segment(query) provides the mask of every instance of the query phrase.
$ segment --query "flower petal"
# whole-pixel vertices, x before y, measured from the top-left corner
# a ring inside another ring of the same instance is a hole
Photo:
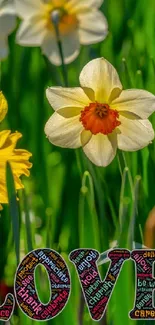
[[[41,18],[40,16],[37,16],[30,19],[31,20],[26,20],[22,22],[18,30],[16,37],[17,43],[24,46],[39,46],[41,45],[46,34],[46,27],[45,29],[46,24],[46,20]]]
[[[28,169],[32,167],[32,164],[28,161],[31,156],[31,153],[25,150],[19,149],[15,149],[17,141],[22,137],[22,134],[18,132],[13,133],[12,134],[10,130],[7,130],[0,132],[0,203],[8,203],[8,196],[6,182],[6,162],[8,161],[11,165],[12,168],[15,185],[16,190],[17,190],[24,187],[19,177],[22,175],[30,176],[28,175],[30,174]]]
[[[5,143],[11,132],[10,130],[4,130],[0,132],[0,150],[2,148]]]
[[[82,146],[85,146],[90,140],[92,136],[92,135],[91,131],[87,130],[83,130],[81,133],[81,140]]]
[[[130,112],[135,114],[141,118],[143,119],[147,119],[155,110],[155,96],[149,92],[144,90],[132,89],[130,90],[124,90],[117,99],[114,100],[111,104],[111,108],[116,109],[121,113],[122,111],[126,112]]]
[[[10,0],[7,0],[3,1],[5,0],[0,0],[0,6],[1,10],[2,10],[9,13],[14,14],[16,14],[15,6],[14,1]]]
[[[78,16],[79,24],[79,31],[80,43],[86,45],[96,43],[101,41],[105,39],[108,33],[108,26],[107,21],[105,17],[102,13],[102,12],[96,10],[89,13],[82,14]]]
[[[10,162],[15,173],[17,177],[20,177],[22,175],[28,176],[30,175],[30,171],[28,169],[32,167],[32,163],[31,163],[28,161],[32,154],[26,150],[20,149],[15,149],[14,152],[14,156],[13,154],[11,158],[10,156]]]
[[[83,69],[80,75],[80,83],[82,87],[87,87],[93,89],[95,93],[96,99],[98,101],[102,103],[109,103],[110,96],[114,89],[117,88],[119,89],[119,93],[121,93],[122,87],[119,77],[116,70],[115,69],[107,60],[103,58],[98,58],[100,59],[95,59],[89,62]],[[118,91],[116,93],[118,96]]]
[[[71,0],[67,2],[66,3],[64,8],[71,14],[79,14],[85,12],[91,11],[93,7],[93,9],[101,7],[102,4],[104,0],[91,0],[87,1],[79,0]]]
[[[81,144],[80,135],[83,129],[83,127],[79,120],[79,117],[75,117],[69,118],[67,119],[63,117],[56,113],[54,113],[48,121],[45,126],[45,133],[50,142],[55,145],[58,146],[65,148],[77,148],[81,146]]]
[[[11,156],[12,153],[16,146],[17,142],[22,136],[23,135],[19,132],[15,132],[13,133],[12,134],[10,130],[5,130],[0,132],[0,149],[3,149],[3,153],[4,159],[6,155],[7,157]],[[3,157],[1,157],[1,161],[3,158]]]
[[[90,101],[83,89],[79,87],[73,88],[53,87],[46,89],[46,95],[48,100],[50,104],[53,108],[56,111],[61,115],[65,117],[72,117],[80,114],[81,109],[88,105]]]
[[[31,0],[15,0],[16,10],[16,11],[21,18],[28,18],[32,16],[33,15],[40,14],[38,13],[43,12],[44,6],[43,1],[39,0],[35,1]]]
[[[137,120],[129,119],[125,117],[120,115],[119,121],[120,119],[121,123],[121,126],[120,124],[119,129],[121,133],[118,133],[118,148],[125,151],[135,151],[143,148],[149,144],[154,138],[154,131],[151,124],[148,120]]]
[[[80,50],[80,46],[79,39],[78,31],[73,29],[74,30],[70,30],[67,34],[63,35],[61,39],[63,51],[64,58],[65,64],[68,64],[75,60],[79,54]],[[49,59],[53,64],[58,66],[62,64],[60,56],[57,42],[54,34],[52,32],[47,34],[43,42],[42,48],[43,52]]]
[[[114,158],[116,154],[117,146],[117,136],[115,132],[112,135],[108,136],[101,134],[93,135],[91,139],[83,148],[84,152],[86,155],[95,165],[100,166],[107,167],[105,166],[109,165]]]
[[[3,120],[7,113],[8,109],[8,105],[6,100],[2,92],[0,90],[0,122]]]
[[[12,32],[16,25],[16,18],[14,14],[7,12],[7,10],[3,10],[3,8],[0,12],[0,31],[1,35],[8,35]]]

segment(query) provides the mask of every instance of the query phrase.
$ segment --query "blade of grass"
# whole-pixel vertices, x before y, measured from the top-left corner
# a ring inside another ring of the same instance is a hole
[[[135,230],[136,218],[138,214],[138,201],[139,193],[139,189],[141,178],[142,177],[137,175],[136,180],[135,178],[134,193],[134,199],[132,209],[131,219],[128,233],[128,242],[130,247],[131,245],[131,249],[132,248],[134,240],[135,234]]]
[[[80,243],[80,247],[83,248],[87,248],[85,247],[97,249],[100,251],[100,244],[99,233],[100,233],[99,229],[98,218],[96,210],[95,205],[94,191],[92,178],[89,172],[87,171],[86,171],[83,176],[79,204],[79,223]]]
[[[14,180],[11,167],[9,163],[7,161],[6,172],[7,186],[9,203],[10,213],[12,221],[13,235],[14,242],[15,246],[15,251],[16,255],[17,265],[19,264],[20,259],[19,255],[20,249],[20,235],[19,216],[19,211],[17,202],[16,193],[15,187]]]
[[[27,248],[28,252],[32,251],[33,250],[32,237],[31,229],[30,216],[28,205],[28,201],[26,195],[25,190],[23,190],[23,200],[24,204],[25,216],[26,234],[27,242]]]

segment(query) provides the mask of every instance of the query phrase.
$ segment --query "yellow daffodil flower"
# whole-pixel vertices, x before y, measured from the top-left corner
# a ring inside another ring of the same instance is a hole
[[[84,67],[80,75],[80,81],[81,87],[73,88],[68,88],[56,87],[48,88],[46,94],[49,102],[56,112],[50,118],[45,127],[45,132],[50,142],[57,146],[71,148],[77,148],[82,146],[85,153],[90,160],[95,164],[99,166],[107,166],[115,157],[117,148],[126,151],[135,151],[141,149],[149,144],[154,138],[154,131],[151,124],[147,118],[155,111],[155,96],[147,91],[137,89],[123,90],[119,77],[114,67],[108,61],[103,58],[99,58],[91,61]]]
[[[8,109],[8,105],[6,100],[2,92],[0,90],[0,122],[4,119],[6,114],[7,114]]]
[[[14,1],[12,0],[0,0],[0,59],[4,59],[8,54],[8,43],[7,39],[9,34],[13,31],[16,25],[16,21],[15,10]]]
[[[61,64],[55,30],[53,22],[58,23],[59,25],[60,38],[62,43],[65,64],[72,62],[78,55],[80,50],[80,44],[86,45],[101,42],[107,35],[108,31],[108,27],[106,19],[102,13],[102,12],[98,10],[104,0],[39,0],[35,1],[29,0],[15,0],[17,13],[23,20],[23,21],[17,33],[17,41],[20,45],[27,46],[41,46],[43,52],[53,64],[57,65]]]
[[[6,179],[6,163],[9,162],[11,166],[15,183],[16,190],[20,189],[24,187],[20,179],[20,176],[23,175],[29,176],[30,173],[28,169],[33,165],[29,162],[29,158],[31,157],[31,153],[25,150],[20,149],[16,149],[16,144],[18,140],[22,137],[22,134],[18,132],[13,133],[12,134],[10,130],[5,130],[0,132],[0,211],[2,209],[2,205],[1,204],[6,203],[8,203],[8,199]],[[3,119],[7,111],[7,102],[2,93],[1,91],[0,94],[0,122]]]

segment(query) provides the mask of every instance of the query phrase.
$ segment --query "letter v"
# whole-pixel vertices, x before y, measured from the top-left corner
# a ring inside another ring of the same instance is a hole
[[[13,313],[15,305],[15,300],[13,295],[9,293],[6,297],[5,300],[4,304],[0,306],[0,321],[5,321],[5,322],[9,320],[10,320],[11,317]]]
[[[111,261],[109,268],[104,281],[102,281],[98,271],[97,265],[96,263],[100,255],[98,251],[91,249],[78,249],[71,252],[69,256],[70,259],[75,266],[78,274],[82,289],[84,297],[90,313],[91,318],[97,321],[101,320],[105,313],[106,308],[111,295],[113,291],[115,285],[123,263],[130,258],[130,251],[123,249],[115,249],[109,252],[108,255]]]

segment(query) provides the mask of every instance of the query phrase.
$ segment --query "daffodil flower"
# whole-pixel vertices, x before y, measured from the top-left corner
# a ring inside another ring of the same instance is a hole
[[[7,113],[8,109],[8,105],[6,100],[1,90],[0,93],[0,122],[4,119]]]
[[[149,144],[154,138],[154,131],[151,124],[147,118],[155,111],[155,96],[147,91],[136,89],[123,90],[119,77],[114,67],[108,61],[103,58],[99,58],[88,63],[83,69],[80,75],[80,81],[81,87],[73,88],[68,88],[56,87],[48,88],[46,94],[49,102],[55,111],[45,126],[45,132],[50,142],[57,146],[69,148],[77,148],[82,146],[85,153],[90,160],[95,164],[99,166],[107,166],[115,157],[117,148],[126,151],[135,151],[141,149]]]
[[[73,61],[78,56],[80,49],[80,44],[86,45],[101,42],[107,35],[108,31],[108,27],[106,19],[102,13],[102,12],[98,10],[104,0],[47,0],[49,1],[41,0],[15,0],[17,13],[23,20],[23,21],[17,33],[17,41],[20,45],[27,46],[41,46],[43,52],[54,65],[61,65],[61,59],[59,55],[59,51],[56,37],[55,24],[58,24],[60,37],[62,44],[64,59],[65,63],[67,64]]]
[[[16,144],[18,140],[22,137],[22,134],[18,132],[13,133],[12,134],[10,130],[5,130],[0,132],[0,211],[2,209],[2,205],[1,204],[6,203],[8,203],[8,199],[6,179],[6,163],[9,162],[11,166],[15,183],[15,187],[17,191],[19,189],[24,188],[19,176],[24,175],[29,176],[30,174],[29,169],[32,165],[29,161],[30,156],[31,158],[31,153],[30,153],[26,150],[20,149],[16,149]],[[5,116],[7,112],[8,107],[7,102],[1,91],[0,94],[0,123]]]
[[[0,59],[3,59],[7,57],[8,53],[8,36],[14,29],[16,25],[16,21],[15,10],[14,1],[12,0],[0,0]]]

